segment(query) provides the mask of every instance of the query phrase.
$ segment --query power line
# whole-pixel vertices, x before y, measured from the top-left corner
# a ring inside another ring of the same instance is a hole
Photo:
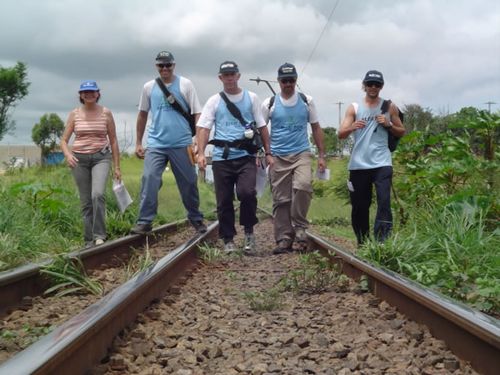
[[[302,70],[301,74],[303,73],[311,60],[314,53],[326,29],[338,5],[340,1],[341,0],[337,0],[329,16],[328,17],[327,21],[316,42]]]

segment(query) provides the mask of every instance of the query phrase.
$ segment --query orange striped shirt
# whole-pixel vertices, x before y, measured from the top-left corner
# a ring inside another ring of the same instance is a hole
[[[100,151],[109,145],[107,134],[107,118],[104,109],[96,116],[87,118],[81,111],[79,107],[75,113],[74,128],[75,139],[73,143],[72,151],[78,153],[82,153],[86,154],[95,153]]]

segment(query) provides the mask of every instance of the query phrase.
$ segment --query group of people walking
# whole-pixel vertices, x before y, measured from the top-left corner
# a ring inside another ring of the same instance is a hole
[[[317,169],[322,173],[326,167],[323,134],[313,98],[296,90],[298,75],[294,65],[286,63],[278,68],[279,93],[261,102],[256,94],[239,86],[240,71],[236,61],[225,61],[219,65],[218,77],[222,84],[222,92],[212,95],[202,108],[194,86],[189,79],[175,74],[176,62],[171,52],[163,51],[156,56],[155,65],[160,77],[145,83],[140,98],[136,129],[135,155],[144,160],[138,220],[130,232],[140,234],[150,233],[158,206],[158,194],[162,184],[162,174],[169,162],[191,225],[201,234],[207,231],[199,205],[196,168],[205,169],[207,165],[205,153],[207,145],[213,144],[212,161],[219,231],[226,253],[239,250],[233,239],[236,235],[234,195],[239,202],[239,222],[244,232],[243,252],[251,254],[257,250],[254,227],[257,223],[256,158],[258,149],[263,150],[268,168],[273,202],[274,234],[276,245],[272,253],[279,254],[291,251],[294,241],[300,251],[307,247],[307,214],[312,198],[312,167],[313,159],[308,138],[308,123],[318,152]],[[393,103],[386,114],[381,113],[382,100],[378,95],[384,83],[381,72],[369,71],[363,81],[365,97],[360,105],[350,105],[338,133],[340,139],[353,133],[355,142],[349,166],[350,174],[348,185],[352,204],[352,223],[359,245],[368,237],[369,208],[371,201],[371,183],[376,186],[378,209],[375,224],[375,237],[384,241],[393,226],[390,210],[390,183],[392,176],[391,155],[387,147],[387,131],[402,137],[404,128],[398,116],[397,108]],[[81,106],[70,113],[61,142],[61,147],[79,190],[84,224],[84,239],[87,246],[99,245],[106,240],[104,189],[112,163],[114,179],[121,180],[119,152],[114,121],[110,110],[99,105],[100,91],[95,81],[83,81],[79,90]],[[151,118],[146,137],[147,147],[142,146],[149,114]],[[75,139],[71,150],[67,144],[74,133]]]

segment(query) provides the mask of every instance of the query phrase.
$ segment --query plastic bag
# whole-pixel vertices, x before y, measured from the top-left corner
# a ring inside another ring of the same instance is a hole
[[[113,191],[117,201],[118,206],[122,214],[125,210],[133,201],[130,196],[122,180],[121,181],[115,180],[113,180]]]
[[[257,167],[256,180],[256,187],[257,197],[261,197],[264,192],[266,185],[268,181],[268,169],[265,164],[265,163],[259,160],[258,163]]]

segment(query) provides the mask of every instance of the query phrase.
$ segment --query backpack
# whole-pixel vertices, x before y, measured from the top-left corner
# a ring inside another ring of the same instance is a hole
[[[401,137],[397,137],[392,134],[391,132],[387,131],[388,135],[388,147],[390,151],[390,152],[394,152],[396,149]],[[389,110],[391,102],[391,100],[385,100],[382,104],[381,109],[382,114],[384,114]],[[397,107],[398,111],[398,114],[401,121],[403,124],[404,119],[404,115],[402,111]]]
[[[305,94],[301,92],[298,92],[298,93],[300,97],[307,106],[309,106],[309,104],[307,98]],[[272,96],[270,99],[268,106],[269,111],[273,105],[275,101],[275,96]]]

